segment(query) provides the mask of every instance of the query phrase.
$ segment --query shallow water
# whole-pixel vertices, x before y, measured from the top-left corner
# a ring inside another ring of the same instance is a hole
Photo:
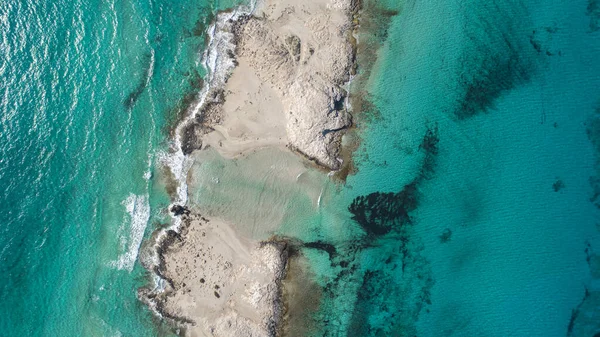
[[[378,22],[371,21],[363,30],[361,43],[380,47],[369,77],[354,83],[354,94],[366,97],[372,104],[364,116],[357,116],[362,143],[355,155],[357,171],[342,189],[332,189],[311,223],[313,230],[298,234],[304,241],[330,243],[335,247],[335,255],[313,247],[304,250],[323,292],[320,309],[315,313],[313,335],[384,336],[551,336],[578,335],[571,322],[573,313],[587,291],[598,291],[592,275],[596,266],[588,261],[599,245],[598,214],[591,177],[597,176],[597,152],[589,138],[599,130],[589,126],[600,101],[596,88],[600,81],[600,40],[584,1],[570,3],[509,1],[481,2],[420,3],[408,1],[387,6],[365,3],[365,10],[374,12]],[[594,311],[579,313],[580,317],[599,317]],[[600,328],[593,320],[587,332],[598,332]],[[296,219],[290,221],[286,228],[297,228]]]

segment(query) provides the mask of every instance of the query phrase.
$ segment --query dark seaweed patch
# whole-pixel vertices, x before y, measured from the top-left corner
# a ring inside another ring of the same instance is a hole
[[[355,57],[354,68],[350,71],[359,75],[353,79],[353,91],[350,97],[353,110],[361,112],[356,115],[357,123],[363,122],[367,123],[371,120],[376,119],[380,117],[378,111],[372,103],[372,99],[366,89],[368,87],[367,83],[374,65],[379,55],[377,52],[384,43],[388,36],[388,31],[394,17],[400,14],[399,9],[390,9],[386,8],[379,2],[375,0],[356,0],[352,5],[355,18],[355,24],[360,37],[359,41],[355,46]]]
[[[589,181],[592,188],[592,195],[590,198],[590,202],[592,202],[596,207],[600,209],[600,107],[598,107],[595,114],[590,119],[587,123],[587,132],[588,138],[592,144],[596,153],[596,162],[595,167],[596,171],[596,175],[589,178]]]
[[[494,3],[489,5],[489,10],[495,13],[491,18],[484,15],[477,17],[468,17],[467,25],[464,29],[469,45],[465,48],[461,63],[464,65],[458,70],[459,100],[453,112],[458,119],[464,119],[472,117],[493,107],[496,100],[511,89],[530,80],[535,68],[531,60],[530,49],[521,41],[524,34],[520,30],[526,9],[519,6],[510,6],[509,10],[503,9]],[[534,41],[530,41],[535,49],[541,51],[543,47]],[[496,21],[497,17],[507,18],[506,22],[499,25]]]
[[[365,231],[368,235],[380,236],[388,234],[394,229],[398,230],[403,226],[411,223],[410,212],[414,211],[418,205],[418,185],[425,179],[429,179],[432,177],[435,165],[435,159],[438,152],[438,131],[437,126],[433,128],[428,128],[419,149],[425,152],[425,156],[420,171],[413,181],[404,186],[398,193],[388,192],[374,192],[365,196],[359,196],[355,198],[349,207],[353,220],[357,222]]]
[[[370,38],[374,38],[376,43],[383,44],[388,37],[388,32],[392,18],[400,14],[400,10],[385,8],[375,1],[369,0],[364,0],[362,6],[366,9],[361,14],[360,18],[361,30],[366,31]]]
[[[337,254],[337,251],[334,245],[321,241],[314,241],[316,242],[312,242],[304,243],[303,246],[305,248],[321,250],[325,252],[329,255],[329,259],[332,261]]]
[[[365,196],[359,196],[355,198],[349,208],[350,212],[353,214],[352,219],[358,223],[368,234],[378,236],[386,235],[393,229],[399,226],[410,223],[410,219],[409,212],[413,211],[417,207],[416,192],[416,183],[407,184],[399,193],[387,193],[375,192]]]
[[[496,55],[492,55],[477,68],[474,73],[462,76],[459,81],[464,92],[456,110],[455,115],[460,119],[465,119],[471,117],[492,107],[495,101],[504,93],[508,91],[517,85],[529,79],[530,75],[527,70],[522,64],[519,56],[516,50],[511,49],[509,56]]]
[[[191,31],[192,35],[198,37],[203,36],[206,30],[206,22],[209,22],[213,20],[214,16],[215,15],[209,15],[208,17],[203,20],[198,20],[196,21],[194,26]]]
[[[562,52],[558,50],[551,47],[553,38],[553,34],[555,34],[559,29],[555,26],[548,26],[541,29],[534,29],[529,37],[529,42],[534,49],[539,55],[552,56],[558,55],[561,56]]]
[[[438,145],[439,141],[437,124],[434,128],[428,128],[422,142],[419,147],[419,149],[425,152],[425,156],[419,176],[416,182],[419,182],[419,179],[431,179],[433,175],[435,167],[436,161],[436,157],[438,153]]]
[[[573,329],[575,325],[575,323],[580,312],[581,307],[582,307],[586,300],[590,295],[589,291],[586,287],[583,299],[581,301],[576,308],[572,309],[571,315],[568,326],[567,331],[567,335],[568,337],[572,335]]]
[[[202,77],[196,69],[192,69],[183,73],[183,75],[187,78],[188,84],[182,97],[171,107],[167,113],[168,123],[166,124],[167,132],[173,137],[177,126],[181,121],[182,119],[197,100],[198,94],[203,86],[204,82]]]
[[[349,336],[376,336],[377,334],[373,333],[371,325],[368,322],[368,318],[370,314],[378,312],[380,308],[373,308],[373,302],[368,300],[371,298],[382,295],[380,293],[384,287],[378,284],[384,276],[382,272],[376,271],[367,271],[363,277],[362,283],[357,295],[357,299],[362,303],[356,306],[353,312],[353,317],[349,331]]]
[[[562,180],[558,179],[557,179],[555,183],[552,186],[554,191],[557,192],[564,188],[565,186],[564,182]]]
[[[135,105],[144,91],[150,80],[151,68],[151,62],[152,62],[150,54],[147,53],[143,55],[144,68],[143,72],[144,76],[142,76],[134,90],[128,94],[127,98],[122,102],[126,110],[132,109]]]
[[[535,32],[534,30],[532,34],[530,37],[530,43],[535,50],[539,53],[543,52],[542,51],[542,47],[540,42],[535,39],[536,30]]]
[[[377,192],[355,198],[349,207],[353,219],[367,234],[361,243],[360,250],[377,249],[381,246],[389,245],[390,241],[398,243],[397,249],[390,255],[376,254],[381,256],[381,261],[372,266],[363,266],[367,268],[363,276],[361,286],[357,295],[357,302],[353,310],[349,336],[386,336],[390,335],[413,336],[416,332],[415,323],[423,307],[430,303],[430,289],[434,283],[426,260],[420,253],[422,247],[418,239],[412,237],[411,226],[415,224],[411,214],[419,205],[419,185],[433,176],[439,143],[438,130],[436,126],[427,129],[419,148],[425,154],[421,168],[414,178],[398,192]],[[385,325],[375,324],[370,321],[371,314],[385,318]],[[349,277],[355,273],[346,269],[337,276],[341,278]]]
[[[357,295],[357,302],[354,307],[348,336],[416,336],[415,324],[422,309],[426,305],[431,303],[430,296],[430,289],[434,283],[426,260],[421,256],[417,245],[413,245],[410,249],[406,249],[406,254],[402,253],[394,254],[391,260],[396,261],[401,259],[407,266],[402,273],[395,272],[394,268],[383,267],[376,269],[367,270],[362,276],[362,280]],[[379,319],[374,322],[369,318],[376,315]],[[383,324],[377,322],[383,320]]]
[[[588,0],[588,5],[586,10],[586,14],[590,17],[590,22],[589,26],[591,32],[595,32],[599,30],[600,30],[600,0]]]
[[[446,243],[450,241],[452,235],[452,231],[448,228],[447,227],[439,237],[441,243]]]

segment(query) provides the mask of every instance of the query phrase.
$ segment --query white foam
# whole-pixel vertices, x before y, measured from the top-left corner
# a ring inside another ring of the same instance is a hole
[[[140,195],[130,194],[122,204],[124,205],[129,216],[129,235],[127,236],[122,235],[120,239],[125,247],[126,251],[119,256],[118,260],[111,263],[118,269],[132,271],[140,249],[144,234],[150,215],[149,195]]]
[[[160,157],[161,162],[169,168],[177,183],[177,190],[174,202],[169,208],[173,205],[186,205],[188,200],[187,175],[193,163],[193,159],[182,152],[181,129],[199,113],[212,89],[224,87],[228,75],[235,66],[235,60],[229,56],[228,51],[235,52],[234,36],[232,32],[233,22],[243,15],[251,14],[257,6],[256,1],[251,1],[250,7],[240,6],[229,12],[224,12],[217,14],[215,22],[208,28],[209,44],[202,55],[201,62],[207,73],[204,86],[200,92],[198,102],[189,113],[176,128],[175,136],[169,153],[163,153]],[[178,230],[181,221],[179,217],[172,216],[172,229]]]
[[[188,113],[178,125],[175,131],[175,137],[172,141],[169,152],[158,154],[160,163],[168,168],[177,183],[177,188],[173,203],[169,206],[169,210],[174,205],[186,206],[188,199],[187,175],[194,162],[192,157],[187,156],[183,153],[181,136],[183,127],[199,113],[212,89],[224,87],[228,75],[235,66],[235,60],[229,56],[228,50],[235,51],[234,36],[232,32],[232,21],[236,20],[243,15],[248,15],[253,13],[257,5],[257,0],[251,0],[250,7],[240,6],[229,12],[217,14],[215,22],[208,28],[207,32],[210,38],[209,43],[202,55],[200,63],[206,70],[207,74],[204,86],[198,94],[198,102]],[[167,236],[167,230],[179,230],[181,223],[181,218],[171,214],[172,222],[169,228],[161,230],[156,237],[155,247],[159,246]],[[150,292],[159,293],[165,290],[166,282],[156,273],[153,277],[155,287]],[[145,297],[143,300],[157,316],[162,317],[156,306],[156,302]],[[149,259],[155,267],[160,263],[156,248]]]

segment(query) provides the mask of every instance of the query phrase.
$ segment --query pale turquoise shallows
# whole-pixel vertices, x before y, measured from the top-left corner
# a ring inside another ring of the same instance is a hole
[[[365,11],[371,11],[381,25],[361,37],[363,43],[374,40],[378,58],[365,89],[362,82],[353,83],[354,94],[367,94],[373,105],[368,118],[357,117],[362,143],[355,155],[358,171],[342,189],[332,189],[323,196],[317,213],[298,220],[291,216],[283,230],[311,243],[304,250],[312,264],[316,280],[324,286],[312,336],[592,336],[600,332],[599,288],[600,215],[598,204],[600,161],[600,32],[598,28],[598,1],[498,1],[365,1]]]

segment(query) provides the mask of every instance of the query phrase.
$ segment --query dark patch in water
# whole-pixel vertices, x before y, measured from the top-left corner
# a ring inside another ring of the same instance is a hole
[[[586,10],[586,14],[590,17],[590,22],[589,26],[591,32],[595,32],[599,30],[600,30],[600,0],[588,0],[588,5]]]
[[[349,332],[349,336],[377,336],[368,321],[371,314],[378,313],[382,309],[378,308],[373,308],[373,302],[368,300],[371,298],[381,296],[381,291],[385,288],[380,284],[378,284],[384,276],[382,272],[378,271],[367,271],[363,277],[362,283],[357,295],[357,298],[361,303],[355,306]]]
[[[441,244],[442,243],[446,243],[450,241],[451,240],[452,232],[449,228],[446,228],[440,236],[439,236]]]
[[[354,42],[355,56],[355,68],[350,71],[359,75],[353,79],[353,88],[350,98],[353,111],[361,111],[356,116],[358,124],[379,118],[380,114],[372,103],[372,99],[367,91],[368,86],[367,83],[374,65],[379,57],[378,51],[388,37],[388,31],[393,19],[400,14],[399,10],[385,8],[378,0],[358,0],[353,2],[352,6],[354,15],[356,19],[355,24],[360,23],[360,26],[357,25],[353,28],[358,29],[360,42]]]
[[[326,252],[329,256],[329,260],[333,260],[337,254],[337,251],[334,245],[321,241],[317,241],[313,242],[310,242],[302,244],[304,248],[315,249],[320,250]]]
[[[211,14],[201,20],[197,20],[191,32],[193,36],[200,37],[204,35],[206,31],[207,23],[208,22],[212,22],[214,19],[214,14]],[[207,12],[212,13],[212,10]]]
[[[565,186],[564,182],[562,180],[558,179],[557,179],[555,183],[552,186],[554,191],[557,192],[564,188]]]
[[[592,268],[591,264],[592,254],[591,245],[589,241],[586,242],[586,247],[584,251],[586,255],[586,261],[588,265],[588,267]]]
[[[588,138],[593,145],[596,156],[596,161],[595,165],[596,175],[589,178],[590,184],[592,188],[592,195],[590,198],[590,202],[592,202],[596,207],[600,209],[600,107],[597,107],[595,113],[586,124],[587,128],[586,133],[587,131]]]
[[[438,153],[438,131],[437,126],[433,128],[428,128],[419,149],[425,152],[424,159],[420,171],[413,181],[404,186],[401,191],[396,193],[390,192],[375,192],[365,196],[359,196],[355,198],[349,207],[349,210],[352,214],[352,219],[358,223],[365,231],[368,235],[379,236],[385,235],[389,233],[394,229],[399,230],[402,226],[412,223],[410,213],[416,209],[418,204],[418,185],[425,179],[430,179],[433,174],[435,166],[435,158]]]
[[[534,29],[529,37],[529,41],[531,45],[534,49],[539,55],[552,56],[559,55],[557,56],[562,56],[562,51],[551,48],[553,36],[559,29],[555,26],[551,26],[547,27],[544,27],[540,29]]]
[[[526,9],[517,5],[504,9],[494,3],[489,3],[488,13],[495,13],[487,18],[485,14],[478,17],[467,17],[467,26],[463,28],[468,41],[463,52],[462,67],[458,69],[459,101],[453,112],[458,119],[466,119],[486,111],[494,106],[497,99],[515,87],[530,80],[535,69],[530,54],[531,49],[525,46],[522,39],[526,33],[519,31],[525,17]],[[533,42],[535,49],[541,50],[541,46]],[[497,22],[497,17],[502,17],[504,22]]]
[[[404,186],[399,192],[377,192],[355,198],[349,207],[353,219],[365,231],[366,235],[355,254],[363,255],[374,249],[373,256],[379,256],[381,261],[372,261],[372,265],[361,267],[366,269],[357,296],[357,301],[353,310],[349,336],[413,336],[416,332],[415,324],[423,307],[430,303],[430,289],[434,282],[426,260],[420,253],[422,245],[418,239],[412,237],[411,227],[415,224],[411,214],[419,205],[419,185],[433,177],[439,141],[437,126],[427,129],[419,148],[425,154],[420,170],[412,181]],[[355,275],[355,271],[346,269],[338,274],[338,279],[347,279]],[[397,243],[396,250],[391,253],[377,252],[389,246],[391,241]],[[373,315],[385,318],[385,324],[375,324],[369,319]]]
[[[571,315],[568,326],[567,331],[567,337],[572,336],[573,329],[581,308],[585,302],[586,300],[590,295],[589,291],[586,287],[583,299],[581,301],[576,308],[572,309]]]
[[[360,20],[361,30],[366,31],[370,38],[374,38],[376,43],[383,44],[388,37],[388,32],[392,19],[396,16],[400,14],[400,10],[386,8],[384,7],[376,1],[370,0],[365,0],[360,2],[361,9],[365,10],[361,13]]]
[[[285,279],[283,281],[283,293],[284,313],[281,333],[276,335],[287,336],[312,336],[312,330],[317,325],[315,319],[312,315],[318,308],[322,295],[322,288],[315,282],[311,268],[299,251],[301,247],[301,243],[297,243],[299,246],[290,249]],[[294,245],[293,241],[290,246]]]
[[[151,67],[152,60],[150,54],[147,53],[143,55],[143,62],[145,66],[143,72],[144,74],[133,91],[128,94],[127,98],[122,102],[126,110],[131,110],[135,105],[144,91],[146,87],[150,81]]]
[[[434,283],[426,260],[421,255],[417,244],[412,247],[405,249],[406,253],[393,254],[392,261],[401,260],[406,266],[402,273],[393,268],[389,269],[388,265],[380,266],[374,265],[363,274],[359,289],[357,293],[357,300],[352,313],[351,323],[348,336],[416,336],[415,324],[423,307],[431,303],[430,298],[430,290]],[[374,323],[369,317],[373,316],[379,317]]]
[[[201,90],[204,84],[204,82],[201,76],[195,68],[184,74],[188,79],[188,87],[185,93],[172,108],[171,107],[168,113],[169,123],[166,124],[171,128],[168,131],[172,138],[176,127],[185,115],[197,100],[198,94]]]
[[[455,113],[459,119],[465,119],[486,111],[493,106],[494,102],[503,94],[522,82],[529,78],[526,68],[521,65],[519,57],[513,49],[508,57],[493,55],[476,69],[474,73],[461,76],[460,83],[464,91],[462,98]]]
[[[535,50],[539,53],[543,52],[542,51],[542,47],[540,42],[536,40],[535,36],[536,32],[535,29],[529,39],[530,43]]]
[[[407,184],[399,193],[389,193],[375,192],[365,196],[359,196],[355,198],[349,208],[350,212],[353,214],[352,219],[358,223],[365,231],[368,235],[380,236],[388,234],[393,229],[411,222],[409,212],[413,211],[417,207],[416,192],[417,194],[416,183]]]
[[[436,157],[438,153],[438,146],[439,140],[438,133],[438,129],[437,125],[432,128],[428,128],[424,137],[421,144],[420,143],[419,149],[425,152],[425,157],[421,168],[420,173],[415,182],[420,183],[421,179],[432,179],[436,163]]]

